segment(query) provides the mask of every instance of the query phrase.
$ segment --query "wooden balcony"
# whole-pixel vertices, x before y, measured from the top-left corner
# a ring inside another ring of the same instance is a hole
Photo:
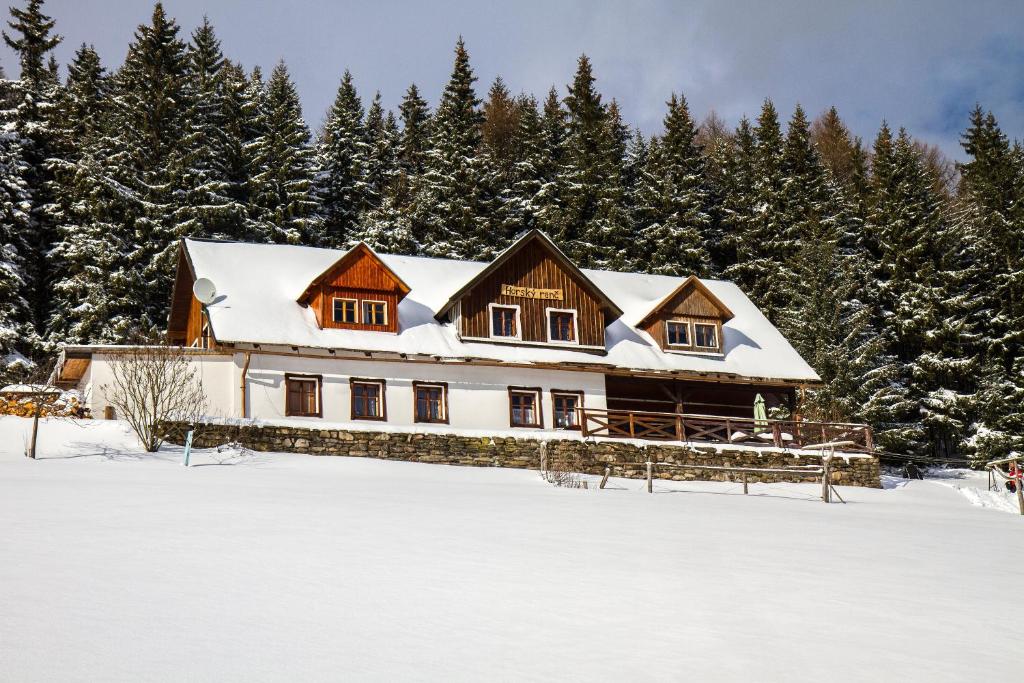
[[[811,422],[807,421],[742,418],[676,413],[578,408],[582,435],[587,436],[601,436],[658,440],[691,441],[784,448],[800,448],[817,444],[841,442],[852,442],[853,446],[844,446],[842,450],[872,452],[874,448],[872,429],[866,424]]]

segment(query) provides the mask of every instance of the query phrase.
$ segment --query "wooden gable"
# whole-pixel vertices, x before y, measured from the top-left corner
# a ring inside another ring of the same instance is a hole
[[[344,255],[334,264],[311,282],[299,298],[298,303],[311,306],[320,327],[326,329],[355,329],[373,331],[398,332],[398,304],[411,290],[367,245],[360,243]],[[357,312],[357,322],[342,322],[334,319],[334,299],[353,301]],[[384,303],[385,310],[385,324],[371,324],[364,322],[362,317],[364,302]]]
[[[198,303],[194,299],[192,289],[195,277],[183,239],[179,244],[177,265],[175,279],[172,291],[171,302],[168,318],[167,336],[169,343],[187,346],[189,342],[187,332],[192,314],[191,308]]]
[[[723,347],[723,331],[722,324],[734,317],[730,309],[717,297],[696,276],[690,276],[678,287],[654,307],[637,326],[647,332],[664,349],[668,350],[721,353]],[[696,347],[693,342],[694,325],[715,325],[716,346],[712,349]],[[669,346],[667,324],[670,320],[689,324],[690,344]]]
[[[578,346],[605,349],[605,326],[622,311],[602,292],[539,231],[532,231],[514,244],[451,298],[438,314],[439,318],[454,310],[460,336],[469,339],[485,339],[510,343],[548,343],[548,309],[575,310]],[[518,339],[492,338],[491,329],[491,304],[518,307]]]

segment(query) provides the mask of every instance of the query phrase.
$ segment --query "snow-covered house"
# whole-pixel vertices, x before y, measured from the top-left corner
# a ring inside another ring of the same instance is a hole
[[[377,429],[417,427],[486,430],[579,430],[583,433],[686,438],[700,431],[712,438],[734,440],[733,431],[765,438],[763,424],[748,428],[757,393],[769,406],[793,409],[798,389],[820,378],[735,284],[722,281],[579,269],[544,233],[532,230],[489,263],[379,254],[361,244],[346,252],[311,247],[184,239],[182,243],[168,324],[169,339],[188,348],[200,367],[212,415],[286,422],[375,424]],[[88,396],[94,416],[104,415],[103,389],[119,347],[69,346],[64,351],[58,379]],[[201,304],[192,292],[198,278],[212,280],[218,293],[208,305]],[[703,427],[696,416],[731,417],[729,426],[706,419]]]

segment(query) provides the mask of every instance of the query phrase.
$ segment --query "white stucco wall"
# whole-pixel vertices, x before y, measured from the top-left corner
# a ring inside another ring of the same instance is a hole
[[[211,416],[226,417],[238,415],[236,395],[239,391],[234,357],[230,355],[196,354],[188,357],[199,372],[207,398],[208,407],[207,411]],[[102,418],[105,409],[109,404],[105,388],[113,384],[114,376],[113,363],[117,363],[118,355],[107,353],[93,353],[91,361],[79,384],[79,389],[84,395],[94,418]]]
[[[386,384],[385,395],[388,425],[415,426],[412,381],[447,382],[450,428],[509,431],[509,386],[540,387],[542,391],[541,405],[544,429],[553,430],[552,390],[583,391],[585,407],[606,408],[605,381],[601,373],[468,365],[285,356],[252,352],[247,377],[248,395],[246,417],[272,422],[352,423],[349,378],[384,379]],[[208,414],[215,418],[238,418],[242,416],[240,381],[245,355],[240,352],[232,355],[194,354],[189,358],[199,368],[208,402]],[[285,373],[322,375],[323,418],[285,417]],[[80,386],[96,417],[101,418],[108,402],[103,387],[113,382],[111,363],[116,361],[116,355],[96,352]],[[372,422],[379,429],[383,423]]]
[[[412,381],[441,381],[447,383],[450,427],[455,428],[509,430],[509,386],[541,387],[542,391],[542,408],[544,428],[552,429],[551,389],[584,391],[584,406],[606,408],[604,376],[598,373],[525,369],[467,365],[307,358],[253,354],[248,373],[249,401],[249,416],[270,421],[285,418],[284,373],[323,375],[323,418],[287,418],[312,422],[351,422],[351,404],[350,377],[385,380],[388,424],[415,426]]]

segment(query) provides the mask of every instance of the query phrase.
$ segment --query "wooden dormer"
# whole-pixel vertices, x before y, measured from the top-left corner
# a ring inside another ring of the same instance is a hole
[[[645,331],[667,352],[722,355],[724,349],[723,324],[735,316],[696,276],[690,276],[660,302],[638,323],[637,327]]]
[[[398,304],[411,290],[367,245],[360,243],[347,252],[334,264],[311,282],[298,299],[298,304],[311,306],[320,329],[348,329],[396,333],[399,329]]]
[[[623,315],[621,309],[605,294],[542,232],[533,229],[521,237],[451,297],[435,316],[441,320],[452,320],[462,340],[521,345],[540,345],[605,353],[605,328],[613,320]]]

